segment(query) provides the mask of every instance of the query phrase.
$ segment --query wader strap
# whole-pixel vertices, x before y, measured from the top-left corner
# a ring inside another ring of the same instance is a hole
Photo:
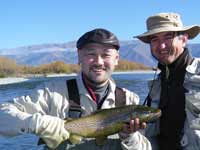
[[[78,89],[76,82],[76,79],[70,79],[72,80],[67,80],[67,84],[69,97],[70,100],[73,100],[74,103],[78,105],[80,105],[80,98],[78,92],[79,94]]]
[[[69,106],[69,112],[68,114],[70,118],[80,118],[81,116],[82,110],[81,112],[80,100],[79,93],[76,81],[76,79],[70,79],[72,80],[67,80],[67,84],[69,99],[70,108]]]
[[[116,86],[115,95],[115,106],[117,107],[126,105],[126,97],[125,92],[121,89],[123,88],[117,87]]]

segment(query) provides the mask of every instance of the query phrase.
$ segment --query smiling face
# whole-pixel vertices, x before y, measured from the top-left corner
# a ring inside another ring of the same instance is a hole
[[[119,55],[118,51],[112,46],[108,45],[104,45],[95,43],[92,43],[85,45],[83,48],[78,50],[78,54],[79,62],[80,63],[82,72],[89,82],[97,84],[102,84],[106,82],[110,77],[115,68],[116,65],[118,65]]]
[[[150,39],[151,37],[150,43],[152,56],[153,55],[160,63],[165,64],[170,64],[174,62],[183,52],[188,38],[187,34],[185,34],[177,36],[177,33],[175,32],[161,32],[163,33],[158,33],[151,36]]]

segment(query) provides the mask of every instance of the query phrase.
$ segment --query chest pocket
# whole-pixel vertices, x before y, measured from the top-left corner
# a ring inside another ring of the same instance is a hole
[[[68,88],[69,102],[70,105],[68,115],[71,118],[80,118],[82,114],[82,111],[80,103],[80,98],[78,90],[78,85],[77,87],[76,79],[70,79],[72,80],[67,80],[66,83]],[[121,89],[123,88],[117,87],[116,86],[115,93],[115,106],[117,107],[122,106],[126,104],[126,99],[125,92]]]

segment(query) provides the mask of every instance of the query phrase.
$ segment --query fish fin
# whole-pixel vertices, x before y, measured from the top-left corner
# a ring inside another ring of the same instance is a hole
[[[71,134],[69,138],[69,141],[73,144],[79,144],[82,140],[83,137],[78,135],[72,134]]]
[[[97,137],[96,140],[96,145],[101,146],[105,144],[107,139],[107,137],[103,136],[99,137]]]

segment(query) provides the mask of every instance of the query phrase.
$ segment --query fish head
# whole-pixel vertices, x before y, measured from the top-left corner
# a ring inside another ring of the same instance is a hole
[[[132,111],[132,116],[130,117],[135,118],[139,118],[140,120],[140,122],[152,122],[158,119],[161,115],[161,110],[156,108],[150,107],[139,105],[136,107],[135,108],[133,112]]]

